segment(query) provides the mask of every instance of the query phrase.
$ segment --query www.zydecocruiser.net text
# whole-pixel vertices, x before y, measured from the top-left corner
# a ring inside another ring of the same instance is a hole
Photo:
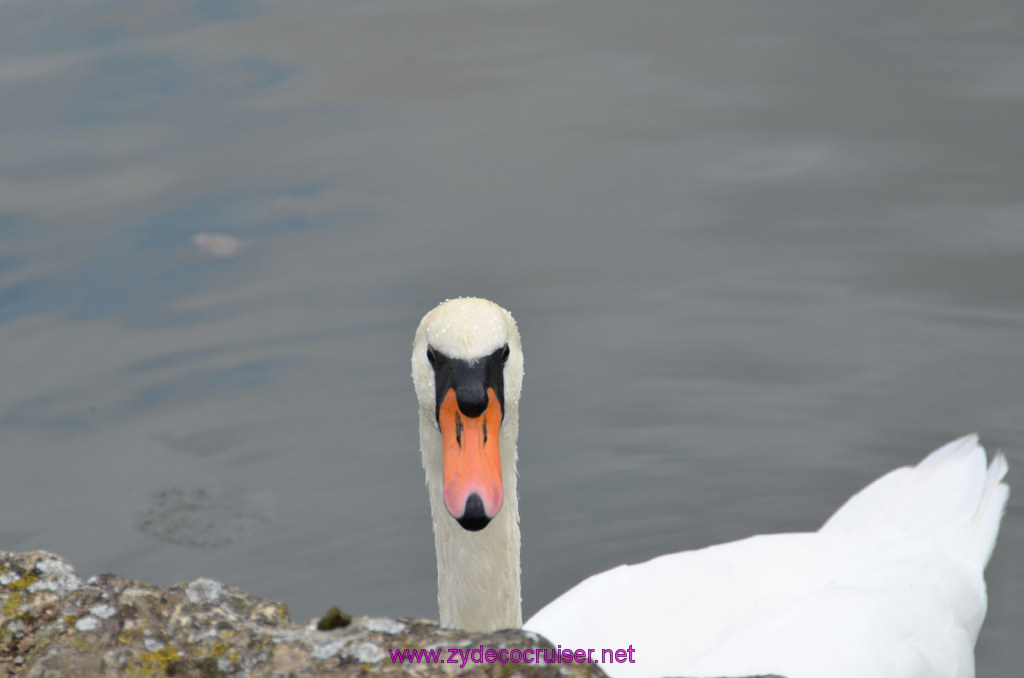
[[[631,644],[626,648],[576,649],[564,648],[560,645],[555,648],[499,648],[486,648],[482,645],[476,648],[392,649],[387,649],[393,664],[403,663],[458,664],[460,668],[465,668],[468,663],[544,663],[548,664],[563,663],[635,663],[634,654],[635,650]]]

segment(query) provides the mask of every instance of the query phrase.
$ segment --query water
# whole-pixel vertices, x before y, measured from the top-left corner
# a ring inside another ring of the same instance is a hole
[[[968,431],[1008,453],[1014,485],[1024,464],[1021,362],[1024,325],[1024,11],[1018,2],[845,3],[457,2],[296,2],[285,3],[2,3],[0,17],[0,548],[56,550],[86,575],[108,570],[164,585],[204,574],[287,603],[298,620],[336,604],[353,613],[436,617],[433,553],[407,356],[418,317],[444,297],[469,294],[491,297],[517,314],[527,351],[520,448],[525,614],[590,573],[624,562],[768,531],[813,529],[863,483]],[[988,574],[991,606],[977,649],[980,677],[1017,674],[1024,621],[1024,501],[1015,493]],[[214,258],[192,242],[198,233],[228,233],[242,243],[236,256]]]

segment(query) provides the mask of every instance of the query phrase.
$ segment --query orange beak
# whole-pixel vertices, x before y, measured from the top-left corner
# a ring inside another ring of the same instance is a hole
[[[486,410],[477,417],[466,416],[458,407],[455,389],[451,388],[447,392],[439,408],[438,417],[443,443],[443,495],[447,510],[464,528],[473,531],[481,529],[498,514],[503,502],[503,492],[499,440],[499,432],[502,420],[502,410],[493,388],[487,388],[488,402]]]

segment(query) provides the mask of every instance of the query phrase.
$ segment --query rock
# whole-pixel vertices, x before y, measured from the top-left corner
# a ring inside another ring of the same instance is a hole
[[[596,664],[536,664],[469,661],[471,651],[552,648],[548,642],[533,633],[511,630],[485,634],[442,629],[434,622],[420,620],[354,617],[345,625],[343,613],[331,614],[331,630],[317,630],[315,621],[305,626],[293,624],[284,604],[261,599],[215,581],[202,578],[163,588],[106,573],[83,581],[66,561],[48,552],[13,553],[0,551],[0,675],[45,678],[71,676],[110,677],[186,677],[241,676],[254,677],[487,675],[492,676],[604,676]],[[407,649],[442,650],[434,655],[445,663],[393,662],[389,650]],[[460,648],[467,659],[450,663],[449,648]]]
[[[538,663],[487,661],[487,651],[552,649],[547,639],[518,629],[476,634],[441,627],[434,621],[348,616],[333,606],[322,619],[304,626],[293,623],[284,604],[263,599],[203,577],[165,588],[105,573],[82,581],[70,564],[58,556],[44,551],[17,553],[0,551],[0,675],[34,678],[62,678],[68,676],[149,678],[176,677],[303,678],[321,676],[446,676],[597,677],[605,675],[595,663]],[[436,662],[392,659],[392,651],[406,650],[435,651]]]

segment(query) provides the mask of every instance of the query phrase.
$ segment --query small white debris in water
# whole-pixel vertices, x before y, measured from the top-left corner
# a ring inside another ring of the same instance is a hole
[[[186,588],[186,594],[188,598],[193,604],[209,603],[214,603],[218,601],[222,594],[223,590],[223,585],[215,580],[204,578],[200,578],[190,582]]]
[[[228,258],[237,254],[241,247],[241,242],[239,238],[230,235],[218,233],[199,233],[194,235],[192,240],[194,245],[205,253],[218,258]]]
[[[343,649],[348,642],[346,639],[341,639],[315,646],[311,652],[311,656],[315,659],[325,660],[334,656]]]
[[[166,644],[159,640],[148,636],[144,638],[144,646],[147,651],[152,652],[156,652],[161,650],[165,648]]]
[[[379,662],[384,659],[385,654],[380,647],[373,643],[366,641],[360,641],[353,644],[345,650],[345,655],[360,663],[374,663]]]
[[[90,607],[90,613],[95,616],[101,619],[107,619],[113,616],[117,613],[117,608],[107,603],[99,603]]]
[[[20,580],[21,578],[20,574],[13,572],[6,572],[0,575],[0,585],[7,586]]]
[[[85,615],[77,620],[74,627],[79,631],[85,632],[95,630],[99,625],[99,620],[95,617],[91,615]]]
[[[404,623],[388,618],[383,617],[379,618],[368,618],[364,620],[363,627],[370,631],[380,632],[390,634],[398,633],[404,631],[406,627]]]

